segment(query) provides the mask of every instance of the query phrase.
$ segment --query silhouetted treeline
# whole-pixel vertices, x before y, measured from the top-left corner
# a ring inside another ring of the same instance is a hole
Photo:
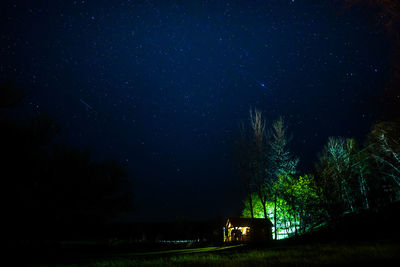
[[[131,191],[126,172],[122,166],[115,161],[95,162],[90,157],[89,152],[76,149],[72,149],[62,145],[55,145],[52,139],[60,131],[54,121],[43,115],[39,115],[27,120],[17,120],[9,117],[10,111],[16,108],[23,98],[23,92],[14,89],[13,84],[1,84],[0,89],[0,136],[1,158],[0,174],[2,183],[2,194],[5,200],[2,215],[3,221],[7,226],[3,229],[12,235],[17,235],[37,229],[45,230],[60,225],[82,223],[102,223],[121,212],[131,207]]]

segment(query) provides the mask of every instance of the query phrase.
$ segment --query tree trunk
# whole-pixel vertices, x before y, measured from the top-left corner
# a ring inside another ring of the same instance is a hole
[[[262,203],[263,205],[264,217],[265,219],[269,217],[267,217],[266,205],[266,201],[265,201]]]
[[[277,207],[276,209],[277,203],[277,196],[275,193],[274,206],[274,224],[275,232],[274,230],[275,234],[274,234],[275,236],[275,240],[277,240]]]
[[[249,193],[249,203],[250,207],[251,217],[253,220],[254,216],[253,205],[251,193]]]
[[[258,195],[263,207],[264,218],[268,218],[267,216],[266,205],[266,201],[267,203],[266,196],[265,198],[262,194],[258,194]]]
[[[355,211],[354,210],[350,196],[348,192],[348,187],[345,182],[343,178],[341,178],[341,183],[342,199],[346,206],[347,205],[349,207],[351,212]]]
[[[361,195],[363,196],[364,203],[364,207],[367,209],[369,209],[369,203],[367,195],[367,190],[366,181],[363,175],[363,171],[361,167],[360,168],[360,177],[359,175],[360,181],[359,179]]]
[[[292,196],[291,198],[291,210],[293,214],[294,220],[295,234],[296,238],[298,234],[297,223],[296,208],[295,210],[294,200]],[[299,222],[300,220],[300,215],[299,217]]]

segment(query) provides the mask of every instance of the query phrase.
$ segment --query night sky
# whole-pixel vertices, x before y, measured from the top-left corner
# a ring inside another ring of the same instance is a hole
[[[26,115],[48,114],[62,127],[56,141],[75,147],[90,149],[95,160],[115,159],[126,167],[133,182],[135,210],[123,216],[124,220],[140,221],[182,219],[209,219],[233,215],[239,211],[243,195],[239,181],[234,172],[233,155],[234,142],[238,138],[240,121],[247,122],[250,107],[255,107],[263,111],[269,123],[283,115],[293,137],[289,147],[300,160],[300,173],[308,173],[329,136],[355,137],[362,143],[372,124],[379,115],[379,107],[374,102],[388,78],[390,51],[389,42],[362,12],[345,12],[330,1],[302,1],[286,0],[252,1],[109,1],[102,0],[74,1],[53,1],[1,1],[0,76],[2,81],[12,79],[28,93],[20,107]]]

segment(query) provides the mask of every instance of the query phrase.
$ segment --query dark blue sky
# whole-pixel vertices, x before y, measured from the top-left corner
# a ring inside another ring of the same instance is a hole
[[[127,218],[141,220],[184,218],[197,219],[231,215],[240,208],[242,193],[233,171],[232,154],[233,144],[238,135],[239,121],[247,121],[249,107],[261,109],[270,123],[281,115],[285,118],[293,137],[290,148],[300,158],[301,172],[307,172],[329,136],[355,137],[362,141],[380,110],[372,101],[378,97],[388,75],[389,46],[385,38],[360,12],[344,12],[330,1],[300,1],[282,0],[260,1],[54,1],[17,1],[1,4],[1,26],[0,74],[2,80],[15,79],[18,85],[29,91],[22,108],[29,114],[48,113],[62,127],[58,140],[77,147],[90,148],[95,159],[115,158],[126,167],[133,182],[136,208]]]

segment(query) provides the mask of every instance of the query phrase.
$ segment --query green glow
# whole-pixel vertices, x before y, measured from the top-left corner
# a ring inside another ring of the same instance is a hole
[[[297,229],[297,231],[305,230],[312,220],[320,211],[320,200],[314,180],[314,176],[310,175],[301,176],[296,179],[289,176],[285,176],[281,175],[278,180],[274,183],[274,190],[278,196],[276,208],[277,216],[277,239],[283,239],[295,234]],[[254,218],[264,218],[263,206],[257,194],[253,193],[252,195],[253,203]],[[274,225],[274,201],[268,201],[266,204],[267,216]],[[244,208],[242,212],[242,217],[251,218],[249,201],[247,197],[244,203]],[[275,231],[274,226],[272,229],[274,234]]]
[[[277,204],[277,239],[281,239],[286,238],[291,234],[295,232],[295,228],[294,225],[298,225],[289,213],[289,207],[286,202],[282,199],[278,197]],[[257,195],[253,194],[253,200],[254,218],[264,218],[263,206]],[[274,202],[270,201],[266,203],[267,216],[274,225]],[[250,210],[248,200],[246,200],[244,204],[245,206],[242,213],[242,217],[250,218]],[[272,232],[275,233],[275,228],[272,226]]]

